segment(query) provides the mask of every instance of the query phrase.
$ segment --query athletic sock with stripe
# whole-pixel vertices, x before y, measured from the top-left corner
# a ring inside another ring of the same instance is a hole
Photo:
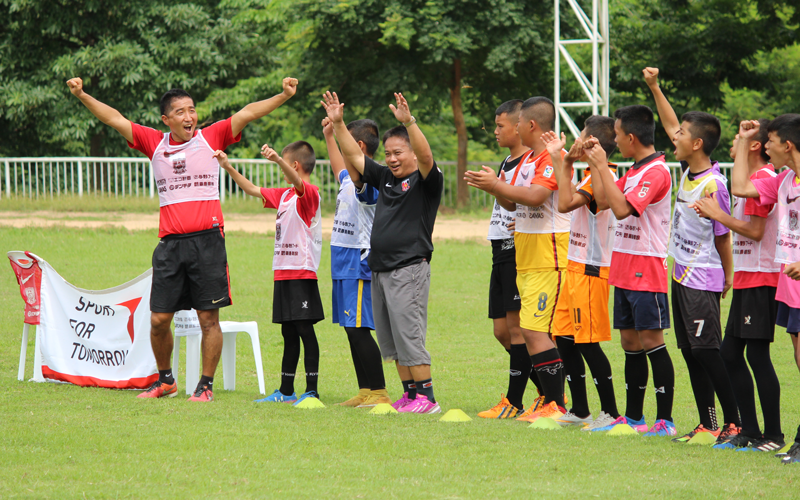
[[[601,410],[614,418],[620,417],[619,416],[613,384],[611,366],[607,357],[601,347],[599,343],[580,343],[576,344],[591,372],[601,404]]]
[[[675,377],[673,364],[665,344],[660,345],[646,352],[652,368],[653,376],[653,382],[655,386],[657,410],[656,415],[656,420],[661,419],[674,422],[672,415],[674,396]]]
[[[586,376],[585,366],[583,358],[572,336],[556,336],[556,342],[558,351],[563,361],[567,381],[569,385],[571,398],[570,402],[571,406],[570,411],[577,416],[581,418],[585,418],[591,414],[588,405],[585,376]]]
[[[554,401],[561,407],[564,408],[563,389],[564,385],[563,362],[556,348],[551,349],[531,356],[531,362],[541,384],[545,398],[545,404]]]
[[[424,395],[430,401],[434,403],[436,402],[432,385],[432,379],[430,378],[420,381],[415,381],[417,395]]]
[[[531,359],[528,353],[526,344],[512,344],[510,349],[509,372],[509,380],[507,394],[508,401],[515,407],[519,409],[523,409],[523,398],[528,380],[531,372]]]
[[[415,399],[417,394],[417,387],[413,379],[409,380],[401,381],[403,388],[404,393],[407,393],[409,399]]]

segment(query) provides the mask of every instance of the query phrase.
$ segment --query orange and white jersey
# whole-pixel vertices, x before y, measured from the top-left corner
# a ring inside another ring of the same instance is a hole
[[[516,232],[530,234],[540,234],[569,233],[571,215],[559,213],[557,209],[558,201],[558,188],[552,163],[549,153],[545,150],[534,158],[531,150],[519,164],[514,186],[530,187],[532,185],[539,185],[551,190],[551,193],[542,205],[534,207],[517,204],[516,219]],[[562,150],[562,159],[566,152]]]

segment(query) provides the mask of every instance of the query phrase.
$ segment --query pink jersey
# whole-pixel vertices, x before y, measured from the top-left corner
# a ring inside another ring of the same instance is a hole
[[[739,234],[733,233],[734,278],[733,289],[739,289],[754,288],[764,286],[777,287],[780,265],[774,262],[775,248],[777,233],[777,212],[773,204],[759,205],[756,199],[748,198],[734,198],[733,214],[735,218],[747,222],[754,216],[766,219],[765,231],[761,241],[755,241]],[[773,165],[768,164],[749,176],[751,180],[766,178],[771,178],[776,176]]]

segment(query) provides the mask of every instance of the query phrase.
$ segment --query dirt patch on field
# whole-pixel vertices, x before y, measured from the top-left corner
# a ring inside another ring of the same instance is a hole
[[[130,230],[147,230],[158,231],[158,214],[110,212],[103,213],[87,212],[75,212],[63,213],[46,211],[36,212],[0,212],[0,226],[23,227],[50,227],[59,225],[67,227],[82,228],[118,227]],[[448,218],[438,218],[435,226],[433,236],[435,240],[449,239],[476,240],[485,242],[488,221],[472,221]],[[230,213],[225,215],[225,224],[227,231],[240,231],[264,234],[274,232],[275,226],[275,213],[266,212],[262,214],[242,214]],[[333,217],[326,217],[322,219],[323,235],[326,239],[330,238],[333,221]]]

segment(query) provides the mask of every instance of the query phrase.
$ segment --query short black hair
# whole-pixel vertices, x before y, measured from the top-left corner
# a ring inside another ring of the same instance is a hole
[[[614,118],[620,121],[620,126],[625,133],[634,135],[644,147],[654,145],[655,123],[654,116],[652,111],[649,107],[642,105],[631,105],[616,109],[614,113]]]
[[[387,140],[394,137],[399,137],[406,141],[410,145],[410,138],[407,130],[404,125],[400,125],[387,130],[384,134],[382,140],[384,147]]]
[[[162,95],[160,102],[160,107],[161,115],[167,116],[171,109],[171,104],[173,100],[187,97],[191,99],[194,106],[195,102],[189,93],[182,89],[171,89]]]
[[[788,141],[792,142],[796,148],[800,148],[800,114],[783,114],[772,120],[768,127],[768,132],[774,132],[780,139],[781,143]]]
[[[760,153],[761,157],[764,161],[769,162],[770,158],[766,151],[766,144],[769,139],[768,131],[771,121],[767,119],[758,119],[760,127],[758,132],[754,138],[754,140],[758,141],[761,145]]]
[[[284,157],[284,160],[287,155],[291,155],[291,160],[299,162],[305,173],[310,175],[314,170],[316,161],[314,149],[307,141],[296,141],[284,147],[280,155]]]
[[[681,121],[690,123],[689,131],[693,139],[703,139],[703,152],[706,156],[710,156],[719,143],[721,132],[721,128],[719,120],[715,116],[705,112],[697,111],[690,111],[682,115]]]
[[[596,138],[609,158],[616,149],[614,126],[615,119],[607,116],[594,115],[586,119],[584,123],[584,128],[587,134]]]
[[[549,98],[539,96],[529,98],[522,103],[520,112],[526,119],[533,120],[537,123],[542,130],[547,131],[553,131],[555,123],[555,107],[553,102]]]
[[[370,119],[360,119],[349,123],[346,127],[356,141],[361,141],[366,145],[367,155],[371,157],[375,154],[380,144],[378,123]]]
[[[513,122],[517,120],[520,111],[523,104],[523,101],[519,99],[513,99],[502,103],[496,110],[494,115],[499,116],[505,113],[511,120]]]

